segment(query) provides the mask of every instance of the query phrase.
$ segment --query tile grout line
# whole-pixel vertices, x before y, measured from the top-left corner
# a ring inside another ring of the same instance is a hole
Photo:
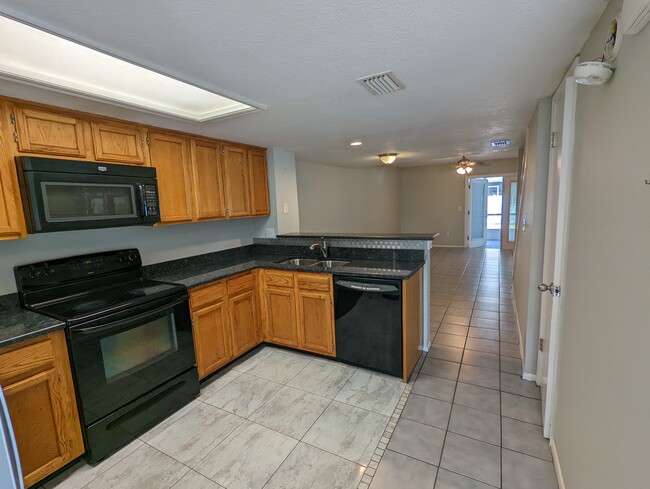
[[[392,436],[403,411],[405,405],[412,390],[412,384],[408,383],[405,387],[399,400],[390,417],[386,427],[376,447],[364,474],[356,489],[368,489],[373,480],[374,476]]]

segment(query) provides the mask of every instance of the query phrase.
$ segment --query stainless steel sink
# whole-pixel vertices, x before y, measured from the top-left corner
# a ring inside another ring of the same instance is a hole
[[[328,268],[337,267],[346,265],[350,262],[347,261],[333,260],[325,260],[321,261],[318,261],[309,267]]]
[[[297,266],[311,266],[316,264],[320,262],[321,261],[316,259],[296,258],[291,258],[293,259],[288,259],[278,262],[282,264],[287,264]]]

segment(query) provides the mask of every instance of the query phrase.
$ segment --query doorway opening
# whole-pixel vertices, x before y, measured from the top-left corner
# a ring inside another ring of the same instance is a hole
[[[467,178],[466,199],[467,216],[466,223],[467,247],[474,247],[484,246],[488,248],[505,249],[513,250],[516,236],[517,210],[517,182],[516,175],[510,174]]]

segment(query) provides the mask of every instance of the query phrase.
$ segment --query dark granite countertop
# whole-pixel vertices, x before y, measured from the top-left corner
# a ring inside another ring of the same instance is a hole
[[[261,268],[290,271],[299,271],[317,273],[326,273],[340,275],[392,279],[408,279],[418,271],[423,265],[425,261],[402,261],[362,260],[354,259],[349,261],[346,265],[326,268],[292,265],[278,262],[297,256],[293,255],[280,256],[276,255],[258,256],[252,258],[233,258],[232,262],[208,266],[200,257],[196,257],[196,262],[181,269],[155,269],[155,265],[147,272],[147,276],[152,279],[183,284],[189,288],[195,287],[257,268]]]
[[[18,296],[16,293],[0,296],[0,347],[2,347],[40,335],[64,328],[65,324],[59,320],[46,316],[22,309],[19,302]]]
[[[439,233],[335,233],[327,232],[323,233],[311,232],[301,232],[299,233],[290,233],[279,235],[276,238],[318,238],[323,237],[328,238],[351,239],[367,239],[390,240],[433,240],[439,236]]]
[[[191,288],[257,268],[266,268],[291,271],[301,271],[363,277],[395,279],[408,279],[424,265],[424,256],[420,260],[421,253],[407,250],[344,249],[332,248],[331,259],[348,261],[346,265],[327,269],[278,263],[284,260],[295,257],[323,259],[318,250],[310,251],[304,246],[250,245],[223,251],[211,253],[145,266],[143,270],[146,277],[157,280],[181,284]],[[65,328],[63,321],[22,309],[16,293],[0,296],[0,348],[29,338]]]

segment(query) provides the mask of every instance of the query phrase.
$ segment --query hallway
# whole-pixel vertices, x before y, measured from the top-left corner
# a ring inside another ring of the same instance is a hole
[[[390,439],[375,472],[371,463],[372,482],[366,477],[370,489],[386,489],[398,487],[438,489],[558,489],[548,441],[542,435],[540,390],[534,383],[522,380],[518,335],[512,297],[511,283],[513,252],[484,248],[433,248],[431,254],[431,348],[411,381],[412,390]],[[362,482],[360,488],[369,487]]]

